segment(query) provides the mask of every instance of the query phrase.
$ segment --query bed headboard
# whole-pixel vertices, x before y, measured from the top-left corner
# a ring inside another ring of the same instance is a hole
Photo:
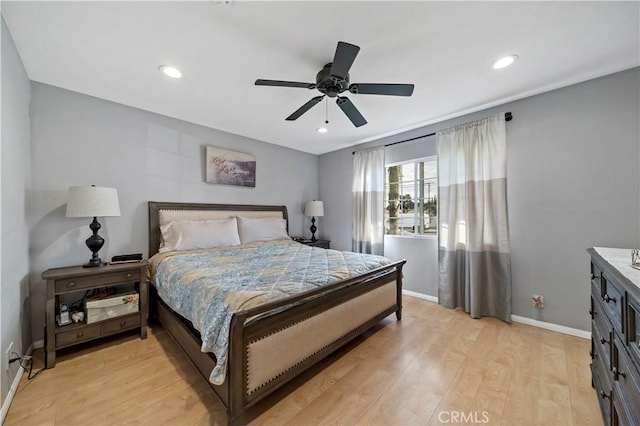
[[[148,201],[149,221],[149,258],[157,253],[160,246],[160,226],[174,220],[194,220],[217,219],[227,218],[236,216],[255,217],[283,217],[287,222],[287,232],[288,230],[288,216],[286,206],[245,205],[223,204],[190,203],[170,202],[156,202]]]

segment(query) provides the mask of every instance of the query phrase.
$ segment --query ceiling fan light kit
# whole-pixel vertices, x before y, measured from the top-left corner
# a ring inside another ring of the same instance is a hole
[[[287,121],[292,121],[297,119],[327,97],[336,98],[337,104],[356,128],[368,123],[349,98],[339,95],[347,91],[353,94],[366,94],[400,96],[411,96],[414,89],[414,84],[363,83],[350,83],[349,71],[360,49],[358,46],[340,41],[337,46],[333,61],[325,65],[317,74],[315,83],[294,82],[288,81],[259,79],[255,81],[255,85],[287,87],[313,89],[317,89],[322,95],[314,97],[286,118]]]

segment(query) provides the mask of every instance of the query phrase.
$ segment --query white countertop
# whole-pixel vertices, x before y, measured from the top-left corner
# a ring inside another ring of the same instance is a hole
[[[636,269],[631,266],[631,249],[610,248],[600,247],[594,247],[594,250],[606,261],[612,266],[614,267],[635,285],[640,288],[640,270]]]

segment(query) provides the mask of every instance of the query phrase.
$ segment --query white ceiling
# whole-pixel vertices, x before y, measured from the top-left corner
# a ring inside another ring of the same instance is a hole
[[[30,79],[218,129],[315,154],[324,153],[566,85],[640,65],[640,2],[363,2],[246,2],[242,1],[162,2],[2,2],[2,11]],[[338,41],[345,41],[362,47],[350,73],[352,82],[381,83],[415,83],[415,91],[411,98],[367,95],[348,95],[369,123],[356,129],[333,101],[328,102],[329,132],[322,135],[315,131],[325,123],[325,104],[320,104],[292,123],[283,119],[317,94],[317,90],[253,86],[256,78],[315,82],[315,75],[325,63],[331,62]],[[512,67],[497,71],[490,67],[495,58],[514,53],[521,57]],[[182,80],[168,79],[157,70],[161,64],[173,64],[185,73]]]

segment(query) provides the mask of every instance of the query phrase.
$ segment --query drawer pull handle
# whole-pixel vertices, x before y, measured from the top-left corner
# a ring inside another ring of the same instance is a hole
[[[606,343],[607,344],[610,342],[608,341],[603,337],[600,340],[601,344],[605,345],[604,344]]]
[[[71,288],[76,286],[76,283],[74,282],[69,282],[67,285],[68,288]]]
[[[127,325],[127,321],[126,320],[122,320],[120,323],[120,327],[125,327]]]
[[[616,367],[613,367],[612,371],[614,378],[614,380],[618,380],[619,376],[621,376],[624,378],[626,378],[626,376],[623,372],[619,371]]]
[[[602,389],[600,392],[600,395],[602,399],[610,398],[610,395],[606,394]]]
[[[589,354],[591,358],[592,359],[593,359],[597,356],[596,355],[592,349],[591,351],[590,349]]]
[[[600,275],[597,275],[593,273],[591,273],[591,280],[600,279]]]
[[[80,338],[84,336],[84,333],[81,331],[77,333],[77,337]]]
[[[607,294],[605,294],[603,298],[603,299],[606,303],[613,302],[615,305],[616,301],[616,298],[612,298]]]
[[[596,311],[592,309],[589,310],[589,314],[590,314],[592,319],[597,315],[597,311]]]
[[[132,273],[127,273],[126,276],[127,280],[128,279],[132,277]]]

